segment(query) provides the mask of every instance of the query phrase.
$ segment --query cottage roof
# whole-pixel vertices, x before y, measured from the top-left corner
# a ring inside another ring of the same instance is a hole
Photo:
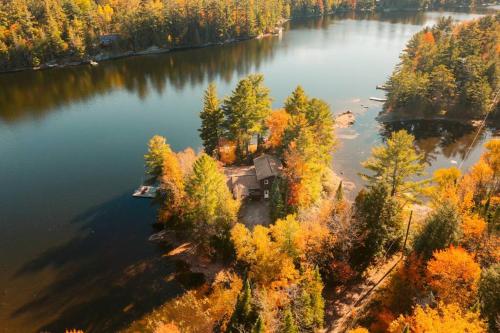
[[[267,178],[279,176],[283,167],[282,164],[278,158],[274,156],[266,154],[264,154],[253,160],[254,164],[258,181],[260,181]]]

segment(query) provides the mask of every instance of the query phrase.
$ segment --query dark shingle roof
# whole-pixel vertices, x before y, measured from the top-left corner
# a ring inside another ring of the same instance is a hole
[[[283,167],[281,162],[277,157],[270,155],[264,154],[256,158],[255,157],[254,162],[257,178],[260,181],[267,178],[279,176]]]

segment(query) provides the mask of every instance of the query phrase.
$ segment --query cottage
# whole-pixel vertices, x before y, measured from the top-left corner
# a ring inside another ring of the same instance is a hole
[[[227,180],[227,184],[235,199],[243,199],[247,198],[260,199],[260,198],[269,199],[272,186],[277,177],[281,177],[282,168],[282,164],[278,158],[274,156],[266,154],[263,154],[253,160],[253,166],[233,167],[228,167],[224,169]]]
[[[118,34],[109,34],[105,35],[101,35],[99,38],[100,46],[103,47],[109,47],[118,42],[121,38],[122,37]]]

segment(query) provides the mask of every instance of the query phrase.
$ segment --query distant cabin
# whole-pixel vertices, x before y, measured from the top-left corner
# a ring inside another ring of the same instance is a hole
[[[281,177],[283,168],[281,161],[275,156],[264,154],[253,160],[253,166],[231,167],[226,167],[224,170],[226,177],[228,187],[232,193],[234,198],[240,200],[248,198],[253,199],[263,199],[268,200],[270,197],[271,189],[275,180],[279,177]]]
[[[99,37],[99,42],[101,47],[107,47],[111,46],[119,41],[121,37],[120,34],[107,34]]]

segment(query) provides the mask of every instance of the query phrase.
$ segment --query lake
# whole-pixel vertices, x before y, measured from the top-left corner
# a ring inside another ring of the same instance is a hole
[[[174,150],[201,146],[197,131],[204,88],[212,81],[216,82],[221,96],[228,95],[239,79],[253,72],[263,73],[272,92],[275,107],[280,107],[296,85],[301,84],[309,95],[327,100],[335,114],[349,109],[356,114],[357,120],[353,128],[338,130],[339,145],[334,157],[334,169],[360,187],[360,163],[369,156],[371,147],[380,143],[392,129],[406,128],[416,135],[418,147],[425,153],[429,166],[428,171],[461,163],[476,133],[470,127],[436,122],[398,123],[385,126],[374,120],[382,107],[381,103],[368,101],[371,96],[383,97],[383,92],[375,89],[376,85],[384,83],[397,63],[399,55],[409,38],[424,26],[432,25],[439,17],[450,15],[459,20],[477,17],[478,13],[414,12],[376,14],[350,14],[288,22],[284,35],[223,46],[123,59],[102,63],[95,67],[78,67],[39,72],[24,72],[0,75],[0,332],[60,332],[67,328],[84,328],[88,332],[113,332],[184,290],[182,285],[168,277],[177,269],[175,264],[159,257],[166,250],[148,242],[155,216],[155,209],[149,201],[132,198],[131,193],[142,181],[143,159],[148,139],[155,134],[166,136]],[[479,158],[485,139],[498,134],[498,129],[490,128],[481,133],[464,165],[468,167]]]

